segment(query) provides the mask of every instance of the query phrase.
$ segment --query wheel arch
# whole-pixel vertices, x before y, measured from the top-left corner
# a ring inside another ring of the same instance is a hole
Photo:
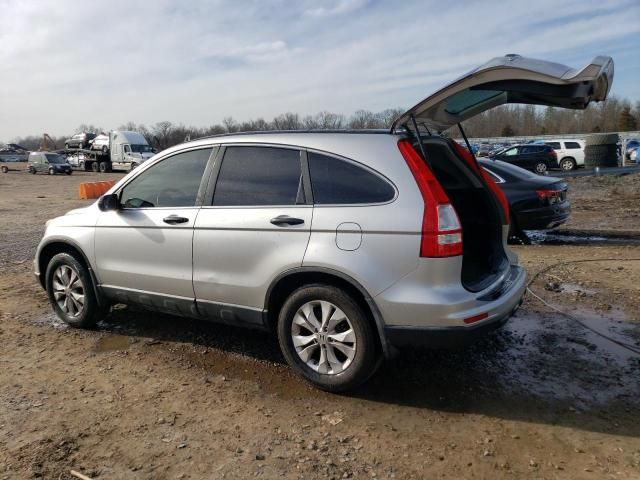
[[[93,269],[86,255],[80,246],[75,241],[64,238],[52,238],[40,247],[37,252],[38,278],[40,285],[46,290],[46,270],[49,263],[54,256],[60,253],[67,253],[73,256],[85,266],[89,272],[92,282],[95,295],[99,305],[101,306],[104,304],[104,300],[98,289],[98,283]]]
[[[386,357],[392,356],[395,352],[392,346],[388,344],[384,330],[384,322],[381,314],[374,300],[360,283],[348,275],[333,269],[322,267],[299,267],[283,272],[274,279],[268,289],[265,298],[265,316],[264,321],[267,328],[274,330],[277,324],[277,316],[280,309],[290,294],[301,286],[316,283],[322,283],[341,288],[348,292],[367,314],[367,318],[372,322],[375,330],[379,348]]]

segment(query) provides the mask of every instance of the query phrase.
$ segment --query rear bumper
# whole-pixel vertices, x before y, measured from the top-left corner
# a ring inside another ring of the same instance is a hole
[[[487,334],[503,326],[517,310],[523,301],[521,296],[515,307],[506,314],[498,315],[490,319],[468,327],[416,327],[390,326],[385,328],[385,333],[388,343],[398,348],[410,346],[441,349],[461,347],[473,343]]]
[[[518,227],[523,230],[538,230],[554,228],[566,222],[570,216],[571,210],[569,201],[564,203],[557,205],[543,207],[516,212],[516,219]]]
[[[428,262],[422,272],[406,277],[392,288],[378,295],[375,299],[384,320],[384,330],[387,344],[394,347],[410,346],[447,347],[465,344],[477,339],[504,324],[520,305],[526,288],[526,273],[520,266],[512,265],[499,281],[484,291],[475,293],[469,292],[462,287],[458,276],[457,285],[438,285],[428,281],[430,273],[437,269],[437,263]],[[484,319],[469,324],[465,323],[465,319],[485,315]]]

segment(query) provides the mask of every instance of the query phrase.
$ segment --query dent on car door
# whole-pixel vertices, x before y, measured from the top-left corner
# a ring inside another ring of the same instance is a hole
[[[139,303],[149,307],[187,315],[195,313],[192,279],[192,251],[193,229],[201,203],[204,173],[212,151],[211,147],[177,153],[164,159],[138,174],[119,191],[120,208],[114,211],[102,212],[97,221],[95,239],[95,249],[97,272],[103,291],[108,295],[123,303]]]
[[[198,308],[202,314],[233,324],[261,324],[266,292],[274,278],[280,273],[301,265],[309,239],[313,208],[308,200],[302,154],[298,149],[269,146],[236,146],[223,148],[216,159],[207,199],[196,221],[193,244],[194,265],[193,282]]]

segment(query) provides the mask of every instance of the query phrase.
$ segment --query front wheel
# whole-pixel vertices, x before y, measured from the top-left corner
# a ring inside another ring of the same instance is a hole
[[[546,173],[547,171],[547,167],[546,163],[542,162],[540,162],[535,165],[534,169],[537,174],[542,175]]]
[[[105,312],[98,304],[93,288],[93,283],[87,268],[73,256],[67,253],[59,253],[52,258],[46,269],[46,287],[49,300],[57,316],[66,323],[74,327],[85,328],[92,326],[101,319]]]
[[[278,321],[278,335],[280,347],[287,362],[295,371],[320,389],[330,391],[342,391],[352,389],[363,383],[375,372],[377,352],[376,336],[367,315],[354,299],[345,292],[333,286],[317,284],[302,287],[291,294],[280,311]]]
[[[106,155],[108,152],[108,147],[105,145],[101,147],[103,148],[101,149],[103,154]]]
[[[53,175],[55,174],[55,170],[53,168],[49,168],[48,173],[50,174],[48,175]]]
[[[560,167],[562,171],[570,171],[575,169],[576,167],[576,163],[574,159],[570,158],[563,158],[560,163]]]

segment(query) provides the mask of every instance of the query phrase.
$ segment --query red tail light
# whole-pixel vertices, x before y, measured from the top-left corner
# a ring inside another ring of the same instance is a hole
[[[441,186],[422,158],[415,150],[407,139],[398,141],[398,146],[414,177],[422,195],[424,203],[420,257],[447,257],[461,255],[463,250],[462,235],[462,230],[458,216]]]
[[[475,162],[471,153],[456,142],[452,142],[455,149],[459,156],[464,159],[469,166],[475,171],[480,174],[495,196],[502,207],[504,214],[505,225],[510,223],[510,212],[508,199],[502,190],[488,173]]]
[[[557,159],[557,153],[554,149],[550,149],[548,152],[548,154],[551,158],[556,159]]]
[[[562,190],[544,189],[540,189],[535,191],[536,193],[542,202],[542,203],[551,205],[557,203],[561,202]]]

